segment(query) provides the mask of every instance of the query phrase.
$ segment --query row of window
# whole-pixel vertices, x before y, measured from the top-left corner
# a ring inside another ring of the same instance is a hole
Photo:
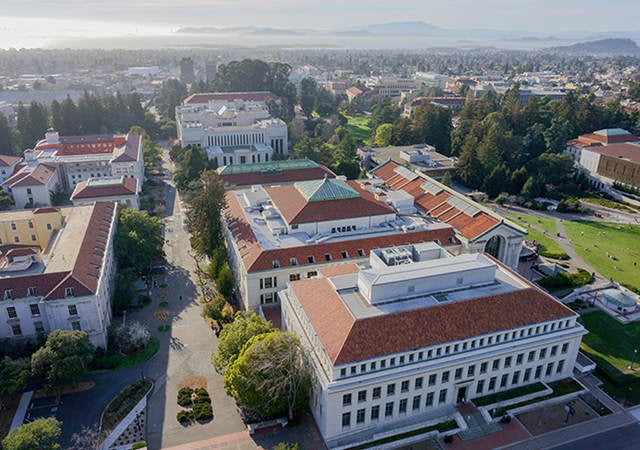
[[[448,383],[451,379],[451,370],[446,370],[438,374],[434,373],[425,378],[421,376],[413,379],[413,386],[414,390],[421,390],[425,384],[429,387],[434,386],[438,383],[438,375],[440,375],[440,384]],[[477,367],[479,374],[486,374],[489,370],[489,361],[485,361],[479,364],[473,364],[466,367],[466,377],[464,367],[458,367],[453,372],[453,380],[457,381],[462,379],[463,377],[468,378],[475,376]],[[564,343],[561,347],[554,345],[549,348],[543,348],[538,351],[538,361],[547,357],[547,351],[550,357],[556,357],[559,347],[562,355],[568,352],[569,343]],[[503,370],[511,367],[513,362],[513,356],[508,356],[503,359],[498,358],[491,361],[491,371],[497,371],[501,369],[501,361]],[[407,379],[399,382],[399,392],[404,393],[409,392],[411,385],[411,380]],[[397,392],[397,383],[391,383],[386,385],[386,396],[394,396]],[[342,405],[345,406],[351,405],[353,399],[351,392],[343,395]],[[381,398],[382,392],[382,387],[373,387],[371,394],[373,399],[377,399]],[[360,390],[357,394],[357,400],[359,403],[367,401],[367,390]],[[524,363],[525,353],[521,353],[516,356],[515,363],[516,367]],[[536,360],[536,349],[526,353],[528,363]]]
[[[15,222],[11,222],[10,225],[10,227],[12,231],[16,231],[17,229],[17,225]],[[34,224],[32,220],[29,220],[28,223],[28,227],[29,229],[33,229],[34,228]],[[47,223],[46,226],[47,230],[51,230],[52,229],[52,225],[49,223]],[[27,191],[30,195],[30,189],[27,189]]]
[[[479,379],[476,385],[475,394],[479,395],[485,393],[485,382],[487,386],[486,392],[495,391],[497,386],[501,389],[527,383],[541,379],[543,369],[547,377],[553,375],[555,365],[555,373],[559,375],[564,369],[565,360],[559,360],[556,367],[554,362],[548,363],[545,368],[543,364],[538,365],[534,372],[532,368],[527,368],[524,372],[517,370],[509,374],[503,374],[499,379],[495,376],[488,379]],[[428,408],[446,403],[447,399],[448,389],[444,388],[437,391],[426,392],[423,403],[423,394],[414,395],[411,399],[411,410],[417,412],[423,408]],[[384,403],[384,418],[390,418],[396,415],[407,414],[410,397],[400,399],[397,403],[397,412],[395,408],[396,402],[392,400]],[[366,414],[366,408],[362,408],[355,411],[355,425],[364,425]],[[381,405],[373,405],[370,409],[370,421],[376,421],[380,419]],[[352,423],[352,411],[342,413],[342,428],[349,428]],[[366,398],[366,391],[358,391],[358,402],[364,402]],[[350,394],[344,394],[343,399],[343,406],[351,405]],[[373,388],[374,399],[379,399],[381,387]],[[349,398],[349,403],[344,403],[345,398]],[[436,392],[438,395],[436,404],[435,400]]]
[[[409,354],[356,365],[340,369],[340,377],[344,377],[372,371],[382,370],[399,365],[409,364],[415,361],[419,361],[432,359],[450,355],[491,345],[498,344],[511,340],[529,337],[538,334],[553,331],[557,329],[570,327],[571,319],[533,327],[516,331],[502,333],[490,336],[442,346],[436,348]]]
[[[41,313],[40,314],[40,309],[37,303],[29,304],[30,308],[30,312],[32,317],[39,317]],[[10,306],[6,308],[9,319],[17,319],[18,317],[17,311],[14,306]],[[68,305],[69,316],[77,316],[78,314],[76,305]],[[35,288],[29,288],[29,295],[35,295]]]
[[[307,264],[315,264],[317,261],[315,255],[307,255]],[[322,261],[331,261],[335,259],[331,253],[324,253]],[[339,251],[341,259],[348,259],[351,257],[348,251]],[[289,262],[292,267],[300,264],[297,258],[292,257]],[[358,257],[366,257],[365,249],[358,249],[357,251]],[[273,268],[277,268],[281,267],[281,262],[278,260],[273,260],[272,263]]]

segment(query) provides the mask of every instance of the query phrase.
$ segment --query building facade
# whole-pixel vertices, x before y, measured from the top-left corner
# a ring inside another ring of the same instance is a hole
[[[71,200],[74,206],[90,205],[97,201],[106,201],[115,202],[123,206],[139,209],[138,182],[137,178],[129,178],[123,176],[116,178],[92,178],[81,182],[77,184],[71,196]]]
[[[366,265],[343,265],[344,270],[307,280],[293,281],[281,295],[282,321],[284,328],[298,335],[311,363],[314,385],[311,408],[320,432],[330,448],[370,439],[377,433],[421,427],[425,421],[450,416],[455,405],[482,396],[541,381],[547,382],[571,377],[581,338],[587,332],[578,322],[574,312],[490,257],[480,254],[451,255],[439,245],[426,243],[373,250]]]
[[[51,195],[61,187],[60,174],[55,164],[40,164],[32,158],[28,152],[25,152],[25,162],[17,165],[13,175],[6,179],[2,184],[2,188],[10,195],[14,202],[16,208],[34,207],[43,206],[52,206]]]
[[[106,348],[108,341],[108,330],[111,320],[111,310],[112,282],[115,271],[113,244],[117,218],[115,202],[97,202],[93,205],[65,209],[62,213],[65,217],[65,224],[53,242],[39,249],[22,249],[35,251],[14,251],[2,261],[0,272],[0,338],[12,340],[33,340],[56,329],[75,330],[85,330],[94,345]],[[43,211],[45,223],[54,225],[55,211]],[[39,221],[35,210],[33,222]]]

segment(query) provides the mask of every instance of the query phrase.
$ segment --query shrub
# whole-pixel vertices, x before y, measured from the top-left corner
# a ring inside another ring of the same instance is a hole
[[[147,447],[147,443],[144,441],[140,441],[132,444],[132,450],[136,450],[145,448]]]
[[[215,321],[222,321],[223,316],[223,312],[226,305],[226,299],[222,295],[218,294],[203,306],[203,315]]]
[[[594,275],[583,269],[578,269],[577,273],[570,273],[560,272],[553,276],[546,277],[538,281],[541,286],[547,289],[555,289],[567,287],[577,287],[594,282]]]
[[[193,391],[194,390],[189,387],[183,387],[178,391],[177,398],[177,402],[179,406],[185,407],[190,405],[193,403],[192,398]]]
[[[134,353],[143,349],[147,346],[147,344],[151,337],[151,334],[146,326],[138,322],[133,321],[128,323],[126,326],[121,326],[115,329],[114,332],[115,341],[117,346],[123,353],[128,354]]]
[[[187,425],[188,424],[194,420],[194,415],[193,411],[189,410],[182,410],[178,412],[176,417],[178,422],[183,425]]]
[[[206,403],[194,404],[193,413],[196,420],[201,421],[207,421],[213,419],[213,414],[212,407],[210,402]]]
[[[274,450],[301,450],[300,444],[296,443],[289,443],[281,442],[274,447]]]

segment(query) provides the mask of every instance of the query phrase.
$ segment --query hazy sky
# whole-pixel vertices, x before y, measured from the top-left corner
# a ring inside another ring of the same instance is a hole
[[[640,0],[634,0],[555,0],[397,0],[391,1],[337,0],[111,0],[2,0],[0,19],[16,18],[81,19],[124,23],[146,27],[154,26],[169,29],[186,26],[214,26],[219,27],[248,25],[282,27],[309,27],[325,29],[394,21],[420,20],[445,28],[471,28],[516,29],[551,33],[566,30],[627,31],[640,29]],[[38,33],[47,32],[39,28]]]

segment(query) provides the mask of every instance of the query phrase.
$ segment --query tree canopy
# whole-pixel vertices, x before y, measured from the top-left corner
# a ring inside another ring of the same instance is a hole
[[[219,174],[213,170],[208,170],[203,172],[200,178],[202,189],[199,193],[192,201],[188,213],[188,218],[191,231],[191,245],[195,252],[201,255],[212,255],[215,249],[223,244],[223,228],[221,216],[223,210],[226,206],[225,190],[223,182]]]
[[[162,225],[157,217],[149,216],[148,212],[143,212],[128,208],[121,208],[119,212],[118,225],[114,243],[115,253],[122,268],[127,268],[131,267],[139,273],[149,270],[153,261],[162,255],[163,240],[162,235]]]
[[[61,427],[62,423],[54,418],[41,418],[20,426],[12,430],[2,441],[2,448],[5,450],[56,450],[60,449],[60,444],[57,442],[61,434]]]

